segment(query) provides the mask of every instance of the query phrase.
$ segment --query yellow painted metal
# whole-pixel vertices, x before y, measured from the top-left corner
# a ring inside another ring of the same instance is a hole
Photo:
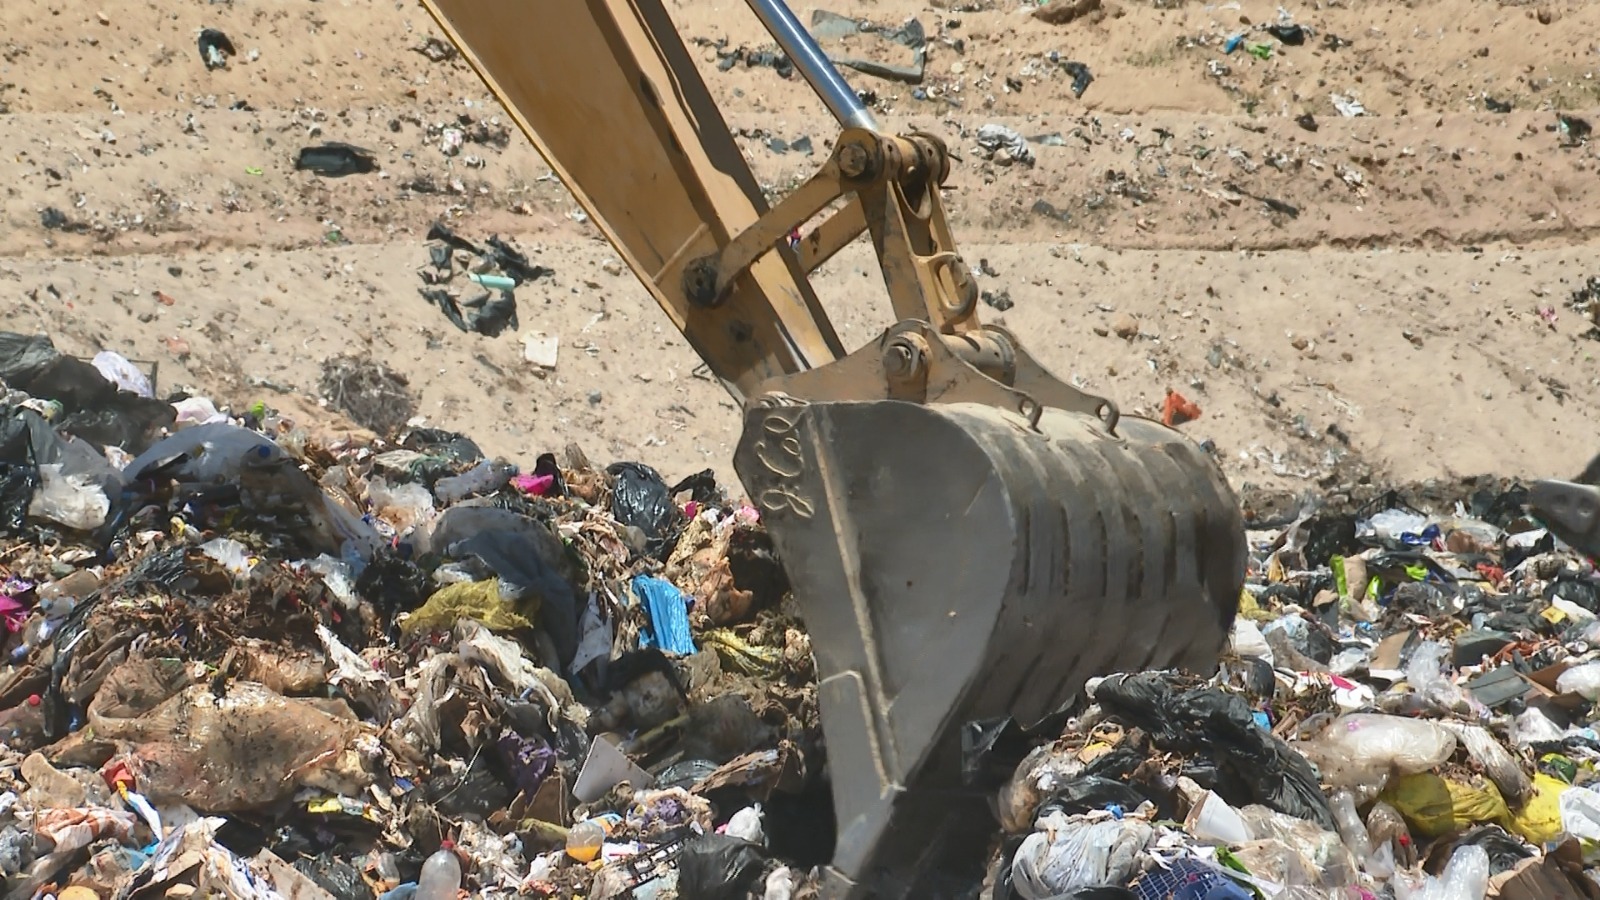
[[[763,380],[820,366],[844,355],[843,347],[790,249],[782,245],[756,259],[720,304],[711,309],[691,303],[684,289],[683,270],[693,260],[715,254],[769,209],[759,187],[661,2],[650,0],[423,0],[424,4],[558,176],[710,368],[737,399],[751,395]]]

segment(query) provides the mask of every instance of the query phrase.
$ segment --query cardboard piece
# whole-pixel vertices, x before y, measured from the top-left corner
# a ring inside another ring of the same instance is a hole
[[[1570,839],[1544,855],[1526,859],[1515,867],[1490,879],[1486,900],[1600,900],[1600,887],[1583,874],[1582,852],[1577,840]]]

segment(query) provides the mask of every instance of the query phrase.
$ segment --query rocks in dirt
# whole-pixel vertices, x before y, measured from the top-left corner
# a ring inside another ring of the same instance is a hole
[[[1137,318],[1125,311],[1116,315],[1111,322],[1110,329],[1112,334],[1125,340],[1130,340],[1138,336],[1140,332],[1140,324]]]
[[[1063,25],[1082,20],[1088,23],[1094,23],[1103,18],[1106,12],[1102,0],[1049,0],[1051,1],[1033,10],[1031,14],[1034,18],[1052,25]]]

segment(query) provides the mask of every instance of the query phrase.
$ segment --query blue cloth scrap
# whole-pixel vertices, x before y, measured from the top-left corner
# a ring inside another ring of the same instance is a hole
[[[682,655],[692,655],[697,651],[692,638],[687,610],[692,600],[674,585],[663,579],[646,575],[638,575],[632,580],[633,589],[649,615],[651,629],[642,633],[640,637],[641,646],[646,648],[659,646],[662,650]]]

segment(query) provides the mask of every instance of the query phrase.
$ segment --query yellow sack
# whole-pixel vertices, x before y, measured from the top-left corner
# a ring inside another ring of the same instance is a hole
[[[772,647],[752,645],[741,638],[730,629],[715,629],[703,633],[701,637],[702,643],[711,647],[717,654],[723,666],[733,671],[748,675],[764,677],[775,677],[779,672],[783,657],[781,650]]]
[[[1511,825],[1510,812],[1501,794],[1492,782],[1480,775],[1468,781],[1449,780],[1430,773],[1421,773],[1391,779],[1380,798],[1394,807],[1404,818],[1414,835],[1430,839],[1455,834],[1476,824],[1493,823],[1509,829]]]
[[[1565,832],[1559,804],[1559,796],[1572,786],[1546,773],[1538,773],[1533,777],[1534,793],[1522,809],[1512,815],[1511,830],[1536,846],[1558,839]]]
[[[451,629],[458,620],[468,618],[481,622],[493,632],[507,632],[532,627],[531,618],[537,614],[539,603],[531,598],[517,605],[505,601],[499,592],[497,579],[488,579],[481,581],[450,584],[433,593],[422,606],[410,614],[401,626],[402,633]]]

